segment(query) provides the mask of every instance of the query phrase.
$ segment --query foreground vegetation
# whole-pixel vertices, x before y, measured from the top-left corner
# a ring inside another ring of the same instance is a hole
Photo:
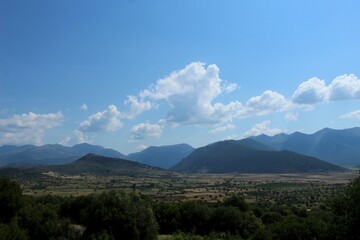
[[[344,188],[326,200],[310,208],[294,204],[263,202],[247,203],[241,194],[234,193],[221,201],[211,202],[198,200],[176,201],[153,201],[149,197],[137,192],[126,193],[116,190],[76,197],[67,197],[47,195],[37,197],[24,195],[19,184],[8,179],[0,179],[0,239],[150,239],[279,239],[358,239],[360,232],[360,180],[359,176]]]

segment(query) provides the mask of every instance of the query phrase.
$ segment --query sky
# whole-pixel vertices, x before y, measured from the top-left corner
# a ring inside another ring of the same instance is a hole
[[[115,149],[125,154],[142,150],[147,147],[183,143],[198,147],[217,141],[228,139],[239,139],[255,135],[299,132],[312,133],[326,127],[337,129],[357,127],[360,123],[360,24],[360,1],[314,1],[306,0],[282,1],[158,0],[63,0],[59,1],[37,0],[0,0],[0,145],[47,144],[61,144],[69,146],[85,142]]]

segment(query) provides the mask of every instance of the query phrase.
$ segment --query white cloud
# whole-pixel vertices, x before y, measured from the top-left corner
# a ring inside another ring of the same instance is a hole
[[[240,117],[245,117],[257,115],[257,116],[262,115],[266,115],[271,113],[285,111],[291,108],[291,103],[282,95],[276,92],[270,90],[266,90],[262,95],[250,98],[246,103],[246,107],[244,111],[240,112]]]
[[[42,143],[42,139],[44,134],[46,130],[62,125],[63,117],[62,112],[43,114],[38,114],[30,112],[28,114],[14,115],[10,118],[0,119],[0,144],[25,144],[30,143],[38,145]]]
[[[159,138],[161,136],[163,129],[162,131],[162,126],[158,124],[142,123],[141,123],[132,127],[131,132],[131,140],[133,141],[142,140],[151,137]]]
[[[237,86],[233,83],[228,83],[219,78],[219,68],[214,64],[206,67],[204,63],[195,62],[188,65],[183,69],[173,72],[168,76],[157,81],[153,86],[148,89],[143,90],[140,94],[140,98],[149,98],[153,100],[165,100],[169,103],[170,110],[165,118],[167,122],[182,124],[212,124],[222,122],[229,118],[231,113],[223,110],[240,105],[231,103],[228,105],[224,105],[220,103],[213,104],[214,99],[223,93],[228,93],[235,90]]]
[[[296,121],[294,122],[298,121],[298,119],[299,113],[290,113],[290,112],[285,115],[285,120],[290,121]]]
[[[360,99],[360,80],[353,74],[337,76],[327,87],[324,80],[321,80],[315,77],[308,80],[308,81],[301,83],[294,93],[292,99],[293,103],[304,104],[314,104],[318,102],[336,101],[343,100],[356,99]]]
[[[355,110],[357,111],[354,111],[341,115],[340,118],[347,119],[355,119],[360,120],[360,110]]]
[[[222,87],[222,91],[226,93],[230,93],[236,90],[238,87],[236,83],[230,83],[224,82],[223,86]]]
[[[130,119],[131,119],[140,114],[143,112],[150,110],[155,107],[155,104],[154,104],[149,101],[145,101],[142,99],[139,100],[136,96],[134,96],[130,95],[124,104],[130,106],[130,108],[129,112],[125,113],[126,117]]]
[[[59,144],[66,146],[71,146],[77,144],[86,143],[90,143],[93,141],[89,139],[84,135],[84,133],[78,130],[74,130],[72,136],[65,137],[64,139],[59,142]]]
[[[136,148],[137,150],[142,151],[148,148],[148,146],[146,145],[138,145]]]
[[[121,116],[121,112],[119,111],[115,105],[109,105],[107,109],[101,112],[92,115],[86,120],[81,123],[80,126],[79,130],[85,132],[113,132],[117,130],[123,126],[122,122],[120,120]]]
[[[328,87],[326,85],[324,80],[321,80],[315,77],[314,77],[305,82],[301,83],[294,93],[292,99],[293,103],[304,104],[311,104],[319,102],[327,101],[329,93]]]
[[[270,127],[271,121],[269,120],[264,121],[264,122],[256,124],[248,131],[243,134],[242,138],[246,138],[252,136],[257,136],[263,134],[267,134],[265,135],[271,136],[284,132],[283,130],[277,128],[271,129]]]
[[[353,74],[345,75],[347,74],[340,76],[339,76],[335,78],[329,86],[330,96],[330,100],[334,100],[333,101],[337,100],[356,99],[360,99],[360,80]]]
[[[89,108],[88,107],[85,103],[83,103],[80,108],[81,108],[81,110],[85,111]]]
[[[226,124],[225,126],[221,126],[213,129],[209,131],[209,133],[214,134],[216,134],[222,132],[231,130],[235,128],[235,126],[231,124]]]

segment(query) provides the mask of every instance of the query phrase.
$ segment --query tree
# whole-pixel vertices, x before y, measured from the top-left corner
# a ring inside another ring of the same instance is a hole
[[[15,182],[8,179],[2,178],[0,178],[0,223],[8,223],[14,217],[16,213],[23,205],[23,203],[22,192],[19,184]]]
[[[352,240],[359,239],[360,233],[360,176],[354,180],[341,192],[337,196],[332,199],[330,206],[331,210],[333,214],[331,226],[332,231],[330,235],[333,239],[343,239]]]
[[[243,196],[238,194],[232,194],[232,196],[228,198],[224,199],[223,204],[225,206],[229,206],[236,207],[240,210],[244,212],[248,210],[249,209],[248,205],[245,200]]]
[[[92,201],[88,207],[83,211],[83,221],[87,227],[83,235],[83,239],[118,239],[141,240],[139,239],[150,240],[157,239],[157,226],[150,203],[135,193],[128,195],[122,192],[110,191],[111,192],[103,193],[92,197]]]

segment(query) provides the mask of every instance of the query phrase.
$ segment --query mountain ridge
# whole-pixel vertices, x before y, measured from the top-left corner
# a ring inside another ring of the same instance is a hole
[[[176,171],[194,173],[230,173],[234,172],[241,173],[306,173],[311,172],[315,173],[320,172],[345,171],[345,169],[318,159],[285,150],[281,151],[272,151],[256,150],[240,144],[234,140],[227,140],[218,142],[196,149],[187,157],[170,169]]]
[[[157,146],[151,146],[139,152],[127,155],[127,159],[139,162],[145,164],[166,169],[168,169],[173,166],[191,153],[194,149],[193,147],[187,144],[184,143],[180,144],[171,145]]]
[[[273,147],[279,150],[290,150],[302,154],[315,157],[336,164],[351,164],[360,165],[360,127],[355,127],[353,128],[338,130],[337,129],[325,128],[311,134],[307,134],[299,132],[295,132],[291,134],[276,135],[272,137],[264,135],[257,136],[251,138],[262,143]]]

